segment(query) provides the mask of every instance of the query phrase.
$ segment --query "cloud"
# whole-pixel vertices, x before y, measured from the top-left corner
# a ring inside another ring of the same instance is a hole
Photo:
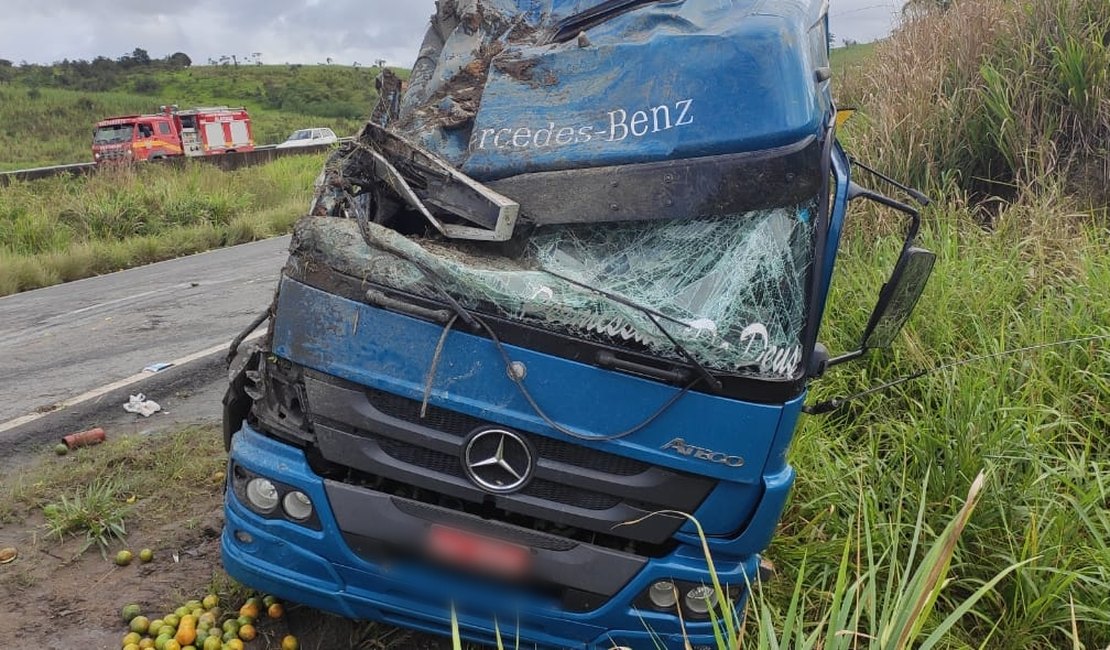
[[[117,57],[140,46],[156,57],[183,50],[197,62],[232,54],[243,57],[253,52],[261,52],[264,63],[318,63],[330,58],[339,63],[369,63],[380,58],[396,65],[411,65],[435,3],[431,0],[236,0],[197,0],[185,4],[137,0],[38,0],[4,8],[6,17],[0,24],[0,58],[45,63],[70,58]],[[888,33],[898,13],[901,0],[831,0],[830,18],[836,39],[873,40]],[[1,5],[12,5],[17,0],[0,0]]]
[[[69,58],[117,57],[139,46],[157,57],[183,50],[198,62],[232,53],[241,57],[252,52],[261,52],[266,63],[315,63],[330,58],[342,63],[370,62],[381,57],[396,65],[410,64],[434,7],[434,0],[369,0],[240,0],[236,2],[205,0],[189,3],[165,3],[142,0],[85,1],[81,0],[39,0],[6,14],[20,18],[0,20],[0,58],[46,63]]]

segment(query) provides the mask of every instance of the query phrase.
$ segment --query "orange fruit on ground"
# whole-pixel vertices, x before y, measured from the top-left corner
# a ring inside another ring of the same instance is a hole
[[[279,603],[274,603],[269,606],[267,610],[267,614],[270,618],[275,619],[279,619],[283,616],[284,612],[283,606]]]
[[[300,650],[299,641],[292,635],[286,635],[282,640],[281,646],[281,650]]]
[[[182,623],[174,637],[175,641],[183,647],[190,645],[196,640],[196,631],[192,626],[188,626]]]
[[[202,606],[206,609],[210,610],[216,607],[219,603],[219,598],[214,594],[208,594],[203,598],[202,602]]]
[[[243,642],[239,639],[233,639],[227,642],[227,647],[231,650],[244,650],[245,646]]]
[[[253,620],[258,618],[259,613],[259,607],[257,603],[248,602],[240,608],[239,613],[240,617],[248,617]]]
[[[240,627],[239,632],[239,638],[245,641],[250,641],[254,639],[257,635],[254,625],[248,624]]]
[[[163,650],[181,650],[182,647],[180,643],[173,639],[169,639],[163,646]]]

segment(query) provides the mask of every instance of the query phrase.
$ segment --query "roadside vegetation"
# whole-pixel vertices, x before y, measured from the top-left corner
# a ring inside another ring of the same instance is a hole
[[[769,554],[778,572],[750,609],[742,648],[784,647],[1099,648],[1110,646],[1110,464],[1110,264],[1107,180],[1110,176],[1110,5],[1101,0],[1038,0],[1017,4],[996,0],[966,0],[944,9],[920,1],[910,20],[863,63],[866,74],[848,75],[839,102],[861,109],[843,135],[858,158],[926,190],[936,201],[925,212],[921,245],[938,253],[937,270],[911,322],[893,351],[835,369],[814,385],[811,402],[846,395],[922,369],[976,356],[1056,342],[1063,344],[944,370],[861,399],[828,417],[806,417],[791,452],[799,481]],[[855,209],[850,218],[822,339],[835,351],[851,349],[868,316],[859,306],[872,304],[899,251],[904,222],[893,214]],[[986,480],[930,613],[926,609],[916,644],[893,642],[889,615],[893,599],[910,595],[906,579],[957,512],[980,471]],[[930,638],[961,607],[967,608],[957,624]],[[879,183],[857,171],[857,181]]]
[[[3,65],[10,62],[0,61],[0,171],[91,160],[91,135],[95,122],[109,116],[157,112],[160,106],[177,104],[181,107],[223,105],[247,107],[251,115],[256,144],[280,143],[297,128],[330,127],[340,136],[354,135],[378,99],[374,83],[379,68],[344,65],[256,65],[252,63],[185,66],[184,61],[150,60],[144,53],[114,60],[101,57],[93,61],[68,61],[50,65]],[[395,69],[400,76],[407,77],[407,71]]]
[[[203,163],[137,165],[116,169],[106,169],[85,177],[63,176],[0,187],[0,296],[285,233],[306,210],[310,200],[314,180],[322,164],[322,155],[288,156],[265,165],[227,172]]]

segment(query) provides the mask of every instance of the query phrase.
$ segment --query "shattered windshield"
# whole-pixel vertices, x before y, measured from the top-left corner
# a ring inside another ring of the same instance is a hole
[[[119,125],[99,127],[94,133],[93,140],[94,144],[113,144],[131,141],[134,129],[134,125],[127,124],[125,125]]]
[[[339,219],[308,219],[298,230],[294,248],[310,246],[324,253],[330,265],[350,275],[433,299],[440,298],[436,282],[468,308],[554,331],[680,361],[675,347],[643,311],[613,298],[653,310],[659,322],[698,362],[714,370],[774,379],[795,377],[801,362],[807,298],[806,283],[812,260],[812,224],[813,204],[724,217],[541,227],[532,232],[523,247],[497,246],[431,239],[412,239],[385,227],[368,224],[365,241],[355,221]]]

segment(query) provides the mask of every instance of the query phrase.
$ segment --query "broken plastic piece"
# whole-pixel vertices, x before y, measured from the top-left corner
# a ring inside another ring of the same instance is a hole
[[[144,372],[153,373],[158,373],[170,368],[174,366],[174,363],[164,362],[160,362],[158,363],[154,363],[147,366],[143,369]]]
[[[148,400],[144,394],[139,394],[130,396],[129,402],[123,405],[125,411],[138,414],[144,417],[148,417],[162,410],[161,406],[152,400]]]
[[[421,213],[434,228],[448,238],[487,241],[506,241],[512,236],[520,207],[518,203],[488,188],[458,171],[448,163],[397,134],[370,123],[363,130],[359,139],[371,149],[376,180],[384,184],[407,205]],[[462,219],[476,225],[452,224],[434,213]]]

